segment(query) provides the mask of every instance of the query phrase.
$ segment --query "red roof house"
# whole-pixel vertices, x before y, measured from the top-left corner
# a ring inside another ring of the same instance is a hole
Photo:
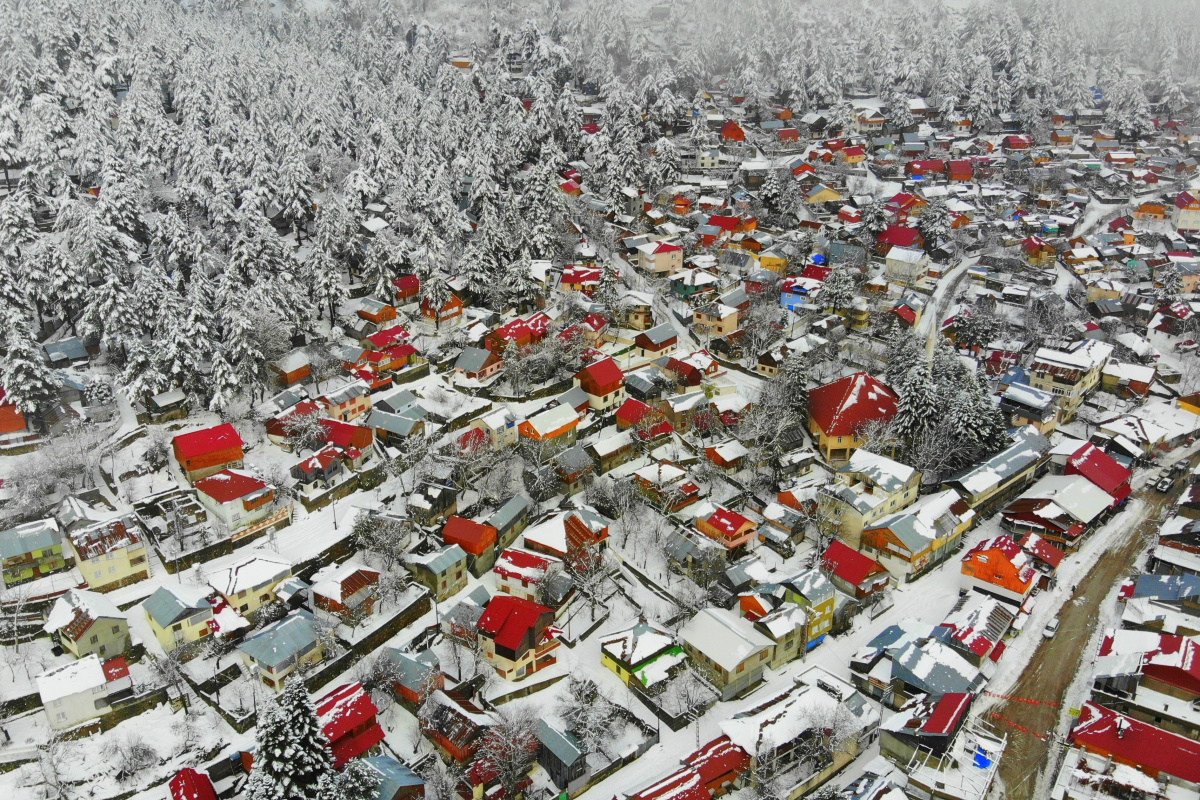
[[[1132,472],[1095,445],[1087,443],[1068,459],[1064,471],[1068,475],[1081,475],[1113,497],[1112,507],[1116,507],[1123,503],[1131,492],[1131,484]]]
[[[350,760],[375,750],[384,738],[384,732],[376,719],[378,709],[361,684],[356,682],[337,687],[315,701],[316,710],[322,733],[328,741],[334,757],[335,767],[339,770]]]
[[[864,598],[876,592],[885,590],[890,583],[890,573],[879,563],[865,554],[851,548],[836,538],[827,549],[822,557],[821,567],[827,578],[840,590],[859,599]]]
[[[170,780],[169,785],[172,800],[217,800],[217,796],[211,779],[207,773],[198,771],[192,768],[184,768]]]
[[[243,449],[244,443],[234,426],[230,422],[210,428],[178,435],[171,441],[175,457],[188,480],[192,482],[230,467],[241,467],[244,456]]]
[[[1088,752],[1137,769],[1155,779],[1165,775],[1194,784],[1200,782],[1200,742],[1170,732],[1148,723],[1118,713],[1089,701],[1084,703],[1077,723],[1069,735],[1070,743]]]
[[[736,141],[740,142],[745,141],[745,133],[741,126],[734,120],[729,120],[721,127],[720,134],[723,140],[728,141]]]
[[[829,460],[831,452],[839,458],[848,458],[851,452],[859,446],[858,433],[863,425],[875,421],[885,423],[895,417],[899,399],[892,390],[866,372],[859,372],[814,389],[809,394],[809,429],[825,457]]]
[[[877,239],[877,252],[882,254],[894,246],[911,249],[923,247],[923,238],[917,229],[897,224],[889,224]]]
[[[553,628],[554,614],[553,609],[527,599],[498,593],[488,604],[476,625],[491,663],[505,679],[519,679],[557,661],[552,654],[560,643],[553,636],[558,632]]]
[[[496,542],[497,532],[493,526],[473,521],[453,514],[447,520],[442,532],[444,544],[457,544],[470,554],[481,555]]]

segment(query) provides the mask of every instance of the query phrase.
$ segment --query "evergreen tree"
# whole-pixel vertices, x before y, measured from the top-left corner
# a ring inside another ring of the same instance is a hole
[[[760,198],[765,208],[773,212],[779,212],[782,199],[782,191],[778,171],[773,169],[767,172],[760,190]]]
[[[381,774],[365,761],[357,757],[345,764],[341,772],[332,770],[322,775],[317,784],[317,800],[375,800],[381,780]]]
[[[21,413],[34,414],[46,412],[56,398],[60,381],[42,358],[42,349],[24,322],[9,321],[5,338],[6,350],[0,371],[0,384],[5,390],[5,401],[13,403]]]
[[[925,241],[925,247],[931,250],[943,241],[950,235],[952,228],[952,217],[944,202],[939,199],[934,199],[924,210],[918,218],[917,226]]]
[[[876,199],[860,210],[860,239],[866,247],[873,248],[878,237],[887,229],[891,218],[884,201]]]
[[[288,681],[277,705],[267,707],[260,712],[256,733],[255,762],[247,783],[246,800],[317,800],[320,781],[333,770],[333,760],[326,741],[322,735],[315,709],[301,680]]]
[[[1178,268],[1173,264],[1168,264],[1162,268],[1156,278],[1160,285],[1158,295],[1161,300],[1168,302],[1175,302],[1179,300],[1183,289],[1183,282]]]
[[[314,248],[306,264],[307,280],[311,299],[318,310],[318,317],[323,310],[328,309],[330,323],[334,324],[338,305],[348,297],[348,288],[342,280],[338,263],[331,255],[321,248]]]
[[[818,297],[823,307],[831,310],[835,313],[848,308],[856,295],[856,288],[854,278],[846,267],[835,267],[823,283]]]
[[[886,384],[895,390],[900,386],[911,367],[925,358],[925,343],[911,331],[903,328],[897,328],[892,334],[888,344],[886,359],[887,363],[885,378]]]
[[[899,434],[910,444],[915,443],[935,428],[940,420],[938,391],[931,378],[929,364],[923,358],[909,369],[898,389],[900,398],[895,419]]]

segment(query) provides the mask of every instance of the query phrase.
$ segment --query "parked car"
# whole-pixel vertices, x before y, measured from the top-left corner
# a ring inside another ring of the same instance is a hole
[[[1060,621],[1056,616],[1047,624],[1043,631],[1043,637],[1049,639],[1055,637],[1060,625]]]
[[[1161,493],[1167,493],[1171,491],[1176,480],[1170,475],[1159,478],[1154,484],[1155,490]]]

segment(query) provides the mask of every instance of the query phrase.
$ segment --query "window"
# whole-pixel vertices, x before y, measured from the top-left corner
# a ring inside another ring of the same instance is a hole
[[[97,644],[99,640],[99,639],[98,635],[92,635],[89,640],[91,644]]]
[[[745,663],[740,663],[742,664],[739,664],[736,671],[740,673],[744,672],[745,668]]]
[[[112,627],[112,633],[115,634],[119,634],[120,629],[120,625],[115,625],[113,626]]]
[[[170,627],[172,631],[180,631],[182,628],[182,623],[177,623]]]
[[[98,578],[102,577],[104,571],[100,570],[96,570],[94,573],[94,577]]]
[[[248,604],[243,604],[239,607],[239,611],[244,612],[248,611]]]

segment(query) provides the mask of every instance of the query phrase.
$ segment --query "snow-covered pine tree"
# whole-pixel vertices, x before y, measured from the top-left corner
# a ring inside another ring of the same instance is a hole
[[[317,800],[374,800],[378,795],[378,789],[382,779],[380,773],[365,761],[359,758],[355,758],[346,763],[340,772],[332,770],[322,775],[317,784]]]
[[[782,192],[778,170],[771,169],[767,172],[760,190],[760,199],[765,207],[772,212],[779,212],[782,199]]]
[[[260,713],[256,731],[256,757],[246,788],[247,800],[318,800],[318,784],[333,768],[333,757],[321,732],[315,709],[301,680],[291,680],[287,684],[277,705],[264,708]]]
[[[886,209],[884,200],[876,199],[860,210],[860,239],[867,248],[874,248],[876,240],[887,228],[891,218]]]
[[[917,442],[938,424],[940,416],[940,403],[937,389],[930,376],[930,368],[928,362],[922,359],[909,369],[898,389],[900,398],[895,419],[898,432],[910,444]]]
[[[0,371],[0,384],[6,392],[5,401],[14,403],[19,411],[28,414],[34,414],[46,411],[55,400],[60,382],[42,357],[42,349],[24,321],[10,320],[5,321],[8,326],[5,338],[6,350]]]
[[[823,308],[830,309],[835,313],[847,309],[854,299],[856,292],[855,281],[849,270],[844,267],[835,267],[823,283],[818,297]]]
[[[925,343],[911,331],[904,328],[896,328],[889,339],[886,358],[887,362],[885,377],[887,385],[897,391],[911,367],[925,358]]]
[[[934,199],[924,210],[918,218],[917,226],[924,239],[926,248],[931,249],[935,247],[948,237],[952,229],[952,217],[945,203],[939,199]]]
[[[241,384],[236,371],[227,358],[222,347],[218,345],[214,350],[211,360],[211,377],[208,387],[211,393],[208,406],[210,410],[222,415],[233,405],[241,389]]]
[[[1158,293],[1160,299],[1167,302],[1175,302],[1180,298],[1183,288],[1183,281],[1177,266],[1169,264],[1162,268],[1155,277],[1160,286]]]
[[[311,299],[318,311],[318,318],[323,311],[328,310],[330,323],[334,324],[338,305],[348,297],[348,289],[341,277],[341,270],[337,260],[322,248],[315,247],[311,252],[305,265],[306,279]]]
[[[157,347],[136,339],[128,349],[128,355],[125,366],[121,374],[121,384],[132,402],[145,403],[150,396],[157,394],[169,388],[169,380],[160,368],[159,363],[160,354]]]

